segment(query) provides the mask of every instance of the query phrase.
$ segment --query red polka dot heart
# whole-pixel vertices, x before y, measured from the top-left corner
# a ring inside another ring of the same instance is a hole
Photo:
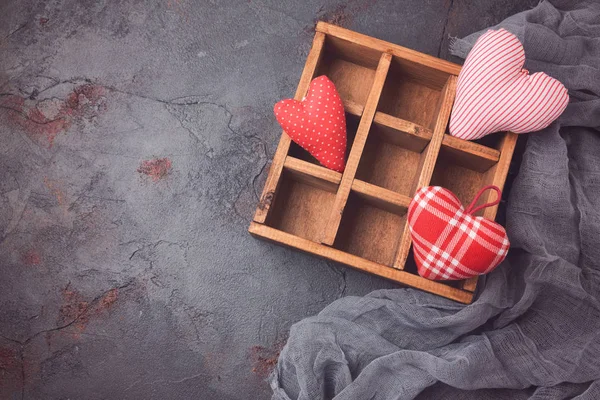
[[[332,81],[327,76],[321,76],[314,79],[310,85],[307,96],[301,101],[290,99],[282,100],[275,105],[274,112],[277,120],[284,130],[292,140],[306,150],[324,166],[339,172],[343,172],[345,167],[345,155],[347,139],[346,134],[346,123],[343,103]]]

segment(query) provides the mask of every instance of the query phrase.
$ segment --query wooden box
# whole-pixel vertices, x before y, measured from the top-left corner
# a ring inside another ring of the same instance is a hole
[[[407,208],[416,190],[422,186],[437,185],[451,189],[466,206],[480,188],[490,183],[503,188],[517,136],[512,133],[497,133],[484,138],[484,143],[464,141],[447,134],[447,126],[454,98],[459,65],[325,23],[319,23],[295,97],[298,101],[304,97],[313,78],[325,74],[335,83],[345,105],[348,137],[347,165],[343,174],[325,168],[283,133],[272,163],[256,213],[249,229],[253,235],[317,255],[374,274],[464,303],[471,303],[478,279],[449,282],[430,281],[419,276],[411,256],[408,263],[411,242],[406,217]],[[482,210],[479,214],[491,219],[495,218],[497,206]],[[481,204],[496,194],[491,191],[480,199]]]

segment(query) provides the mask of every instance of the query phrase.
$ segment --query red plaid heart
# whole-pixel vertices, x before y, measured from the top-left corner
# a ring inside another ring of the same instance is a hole
[[[457,197],[451,191],[438,186],[421,188],[410,203],[408,211],[408,220],[413,243],[414,254],[419,274],[423,277],[434,280],[454,280],[465,279],[490,272],[506,257],[510,244],[504,228],[497,223],[481,217],[476,217],[471,214],[482,208],[498,204],[501,194],[496,186],[488,186],[480,191],[466,211]],[[499,195],[497,201],[473,208],[481,194],[487,189],[495,189]]]
[[[312,81],[307,95],[301,102],[293,99],[282,100],[275,105],[274,112],[279,123],[290,138],[316,158],[320,163],[326,167],[339,172],[343,172],[345,167],[346,135],[346,123],[343,103],[332,81],[325,76],[319,76]]]
[[[506,131],[521,133],[536,131],[547,127],[563,112],[569,101],[567,90],[559,81],[541,72],[530,75],[524,68],[525,56],[524,49],[517,37],[503,29],[495,31],[491,30],[482,35],[476,42],[465,61],[458,78],[455,102],[452,111],[449,127],[451,135],[468,140],[474,140],[493,132]]]

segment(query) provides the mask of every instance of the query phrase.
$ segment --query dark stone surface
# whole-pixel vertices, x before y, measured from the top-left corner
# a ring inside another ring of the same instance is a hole
[[[310,45],[315,19],[323,19],[433,55],[447,56],[447,35],[463,35],[494,23],[537,2],[512,0],[475,2],[434,0],[325,2],[180,0],[129,1],[63,0],[7,0],[0,3],[0,399],[268,399],[271,393],[263,378],[270,371],[292,323],[317,312],[341,295],[359,295],[394,284],[325,261],[253,239],[246,231],[280,134],[271,110],[275,101],[293,94]]]

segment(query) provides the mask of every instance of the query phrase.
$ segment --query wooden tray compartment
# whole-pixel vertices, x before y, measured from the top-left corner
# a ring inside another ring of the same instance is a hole
[[[332,80],[345,103],[349,102],[360,106],[364,106],[373,83],[378,63],[382,53],[376,50],[332,36],[327,36],[325,42],[322,56],[314,76],[326,75]]]
[[[279,187],[266,222],[267,225],[309,240],[318,241],[333,203],[337,189],[335,182],[312,175],[299,168],[293,162],[282,173]]]
[[[392,266],[395,259],[396,253],[405,227],[407,209],[379,200],[359,192],[351,191],[340,226],[340,232],[337,236],[334,247],[343,251],[383,265]]]
[[[295,97],[298,101],[304,97],[313,78],[325,74],[335,83],[344,103],[348,129],[348,143],[346,170],[340,173],[325,168],[283,133],[272,163],[259,204],[249,231],[258,237],[310,253],[417,288],[465,303],[471,302],[478,279],[456,282],[433,282],[418,276],[414,263],[406,261],[412,246],[406,216],[409,203],[418,188],[429,185],[440,185],[454,191],[467,206],[474,194],[486,184],[494,184],[502,189],[516,140],[516,134],[502,133],[489,136],[478,142],[468,142],[448,135],[446,131],[456,88],[456,82],[460,66],[389,43],[320,22]],[[490,207],[480,213],[487,218],[494,219],[498,207]],[[488,202],[495,193],[487,193],[479,202]]]
[[[443,143],[439,153],[438,157],[430,183],[431,186],[441,186],[450,190],[458,197],[465,207],[467,207],[480,189],[485,186],[491,184],[493,179],[493,171],[492,167],[498,162],[498,157],[496,160],[482,157],[478,154],[455,148],[448,146]],[[478,215],[482,215],[484,210],[480,210]]]
[[[448,78],[448,74],[427,66],[413,62],[400,57],[393,57],[378,107],[378,111],[416,124],[424,127],[432,129],[437,115],[437,107],[445,84]]]
[[[516,134],[496,133],[483,138],[485,142],[493,145],[495,147],[488,147],[476,142],[465,141],[451,136],[447,132],[443,139],[441,147],[431,180],[430,185],[437,185],[445,187],[454,192],[466,207],[470,203],[481,188],[488,185],[494,185],[503,188],[516,140]],[[481,215],[492,220],[496,217],[497,206],[481,210],[475,215]],[[494,200],[496,194],[488,190],[479,200],[477,204],[483,204]]]
[[[412,196],[419,177],[419,166],[423,164],[422,158],[426,156],[424,152],[431,139],[431,130],[424,131],[416,125],[405,121],[401,121],[383,114],[377,113],[370,130],[356,174],[356,178],[407,196]]]

